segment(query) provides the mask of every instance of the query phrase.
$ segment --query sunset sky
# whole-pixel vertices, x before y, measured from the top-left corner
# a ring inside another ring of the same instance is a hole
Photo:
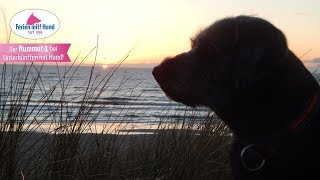
[[[320,57],[320,0],[267,0],[263,1],[251,0],[160,0],[90,0],[46,0],[0,0],[0,5],[7,19],[6,25],[3,16],[0,17],[0,42],[5,43],[5,29],[11,18],[14,14],[25,9],[45,9],[55,14],[60,19],[60,28],[57,33],[45,40],[45,42],[66,43],[72,43],[68,54],[72,60],[79,52],[82,57],[95,46],[97,34],[99,37],[98,64],[112,64],[121,59],[130,49],[134,49],[125,64],[133,66],[152,66],[158,63],[167,56],[171,56],[181,52],[186,51],[190,48],[190,37],[194,36],[198,31],[220,18],[242,14],[253,15],[264,18],[270,21],[285,33],[289,44],[289,48],[295,52],[297,56],[301,56],[312,48],[312,50],[301,58],[306,62]],[[34,42],[12,35],[11,42],[19,43]],[[85,63],[92,64],[92,55]]]

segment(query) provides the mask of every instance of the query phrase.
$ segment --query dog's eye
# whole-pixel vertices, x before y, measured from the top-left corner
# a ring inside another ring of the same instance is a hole
[[[204,46],[200,47],[199,48],[203,55],[209,55],[216,54],[217,52],[217,48],[213,45],[209,44],[205,44],[207,45],[202,45]]]
[[[209,45],[207,47],[208,52],[209,51],[214,51],[215,49],[213,46]]]
[[[216,45],[214,44],[208,44],[207,47],[207,49],[213,52],[218,52],[219,51]]]
[[[214,54],[216,56],[225,56],[225,55],[221,49],[214,44],[208,44],[206,49],[207,53],[208,54],[212,54],[210,55]]]

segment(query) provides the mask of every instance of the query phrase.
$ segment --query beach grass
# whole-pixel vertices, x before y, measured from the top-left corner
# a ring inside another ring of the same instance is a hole
[[[112,68],[105,74],[96,73],[94,64],[91,68],[87,82],[80,87],[86,89],[75,99],[70,99],[68,89],[83,61],[93,52],[97,58],[98,48],[98,38],[97,45],[83,58],[76,57],[71,64],[62,71],[60,65],[56,63],[57,69],[56,80],[49,87],[42,77],[46,74],[43,70],[44,65],[24,64],[19,72],[12,69],[16,66],[4,63],[1,70],[0,99],[0,179],[219,179],[230,179],[229,152],[231,137],[229,130],[217,117],[212,114],[208,113],[203,121],[199,121],[196,116],[191,117],[187,116],[178,121],[173,117],[163,117],[157,124],[153,124],[153,128],[147,128],[139,130],[135,129],[135,123],[126,120],[122,122],[119,115],[117,122],[108,121],[100,126],[98,131],[96,120],[107,105],[98,102],[99,97],[104,95],[110,85],[113,75],[130,54],[131,50]],[[115,94],[129,79],[124,76],[115,92],[110,92],[110,97]],[[70,107],[76,100],[79,105],[76,109]],[[124,105],[120,113],[128,113]],[[70,111],[74,112],[72,116],[67,115]],[[136,87],[132,87],[129,91],[133,92]],[[99,112],[92,113],[93,109]],[[36,91],[42,93],[36,95]],[[39,98],[34,102],[35,97]]]
[[[29,68],[35,68],[35,65],[24,65],[23,69],[17,75],[6,75],[8,66],[4,63],[1,76],[0,131],[0,179],[213,179],[229,179],[230,173],[228,151],[231,139],[229,129],[211,113],[202,121],[198,121],[195,116],[191,120],[186,116],[183,120],[167,119],[160,120],[158,124],[153,124],[157,128],[139,130],[132,128],[129,121],[118,124],[109,122],[98,131],[94,131],[96,125],[95,120],[100,114],[91,115],[91,110],[98,107],[100,112],[104,110],[102,105],[93,103],[99,98],[91,98],[99,96],[100,91],[107,85],[102,82],[88,83],[88,89],[83,95],[81,103],[75,115],[71,117],[66,116],[65,112],[69,107],[63,89],[67,88],[68,80],[62,78],[66,75],[60,75],[61,82],[51,87],[42,87],[40,68],[34,75]],[[29,106],[36,88],[43,88],[41,99],[35,106]],[[53,104],[50,100],[59,87],[62,99]],[[52,109],[43,108],[50,103]],[[97,88],[96,84],[101,84],[102,88]],[[125,105],[122,112],[126,114]],[[103,81],[108,81],[106,77]]]

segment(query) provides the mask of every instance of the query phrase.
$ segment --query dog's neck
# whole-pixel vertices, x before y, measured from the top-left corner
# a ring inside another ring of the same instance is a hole
[[[220,113],[222,117],[236,136],[247,141],[258,141],[267,137],[275,132],[288,129],[290,125],[296,121],[306,110],[310,104],[310,100],[315,94],[319,92],[319,86],[317,82],[300,61],[291,51],[287,58],[288,63],[284,62],[285,66],[281,67],[279,71],[259,83],[253,88],[236,96],[232,107]]]

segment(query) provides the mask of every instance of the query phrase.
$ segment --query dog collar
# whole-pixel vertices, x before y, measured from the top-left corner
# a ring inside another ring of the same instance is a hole
[[[268,143],[264,144],[250,144],[244,147],[241,152],[240,157],[243,166],[246,170],[251,171],[256,171],[262,169],[268,159],[271,157],[275,150],[273,146],[272,146]],[[303,114],[295,121],[291,125],[289,129],[291,132],[294,131],[298,130],[309,118],[311,113],[316,109],[317,109],[316,105],[319,106],[319,92],[317,92],[309,101],[308,105]]]
[[[307,118],[310,114],[315,108],[314,108],[319,98],[319,94],[317,92],[312,98],[309,103],[308,106],[303,114],[293,123],[290,127],[291,130],[295,130],[299,128],[307,119]]]

